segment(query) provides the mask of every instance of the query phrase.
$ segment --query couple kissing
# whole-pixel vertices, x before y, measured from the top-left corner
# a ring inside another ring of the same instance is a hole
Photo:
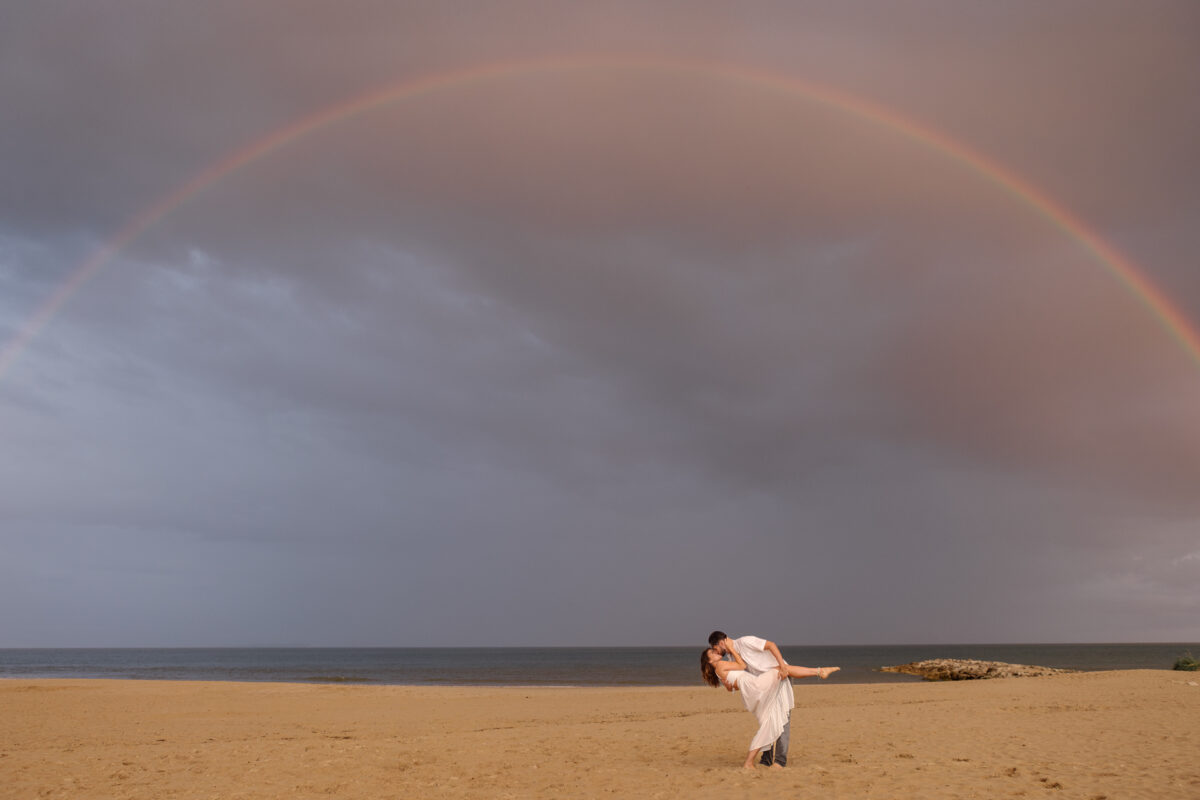
[[[762,751],[761,764],[777,769],[786,766],[790,732],[790,712],[794,704],[791,678],[817,677],[824,679],[841,668],[837,667],[809,668],[787,664],[775,643],[755,636],[743,636],[733,640],[721,631],[714,631],[709,638],[709,646],[702,651],[700,664],[703,680],[714,688],[724,686],[727,690],[740,692],[745,708],[754,714],[760,725],[751,741],[744,768],[754,769],[756,756]]]

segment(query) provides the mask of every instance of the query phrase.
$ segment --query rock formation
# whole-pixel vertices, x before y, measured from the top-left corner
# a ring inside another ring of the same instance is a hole
[[[916,675],[932,681],[951,680],[966,680],[1017,677],[1033,677],[1069,673],[1075,671],[1056,668],[964,659],[934,659],[895,666],[884,666],[881,671]]]

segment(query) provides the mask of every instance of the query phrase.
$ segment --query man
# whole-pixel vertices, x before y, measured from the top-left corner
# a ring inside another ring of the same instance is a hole
[[[755,636],[744,636],[732,641],[723,631],[714,631],[709,638],[709,646],[725,657],[729,654],[734,646],[746,664],[748,672],[755,675],[778,669],[783,680],[790,680],[787,665],[775,643]],[[790,710],[789,717],[779,737],[770,748],[764,748],[761,754],[760,763],[769,767],[776,763],[781,767],[786,767],[790,733]]]

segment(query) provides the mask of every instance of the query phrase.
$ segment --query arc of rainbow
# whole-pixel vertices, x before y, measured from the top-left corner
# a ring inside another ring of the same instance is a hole
[[[649,71],[731,80],[803,98],[897,133],[948,157],[1028,206],[1077,242],[1145,307],[1182,348],[1193,363],[1200,367],[1200,335],[1179,308],[1133,263],[1086,226],[1082,220],[1019,175],[955,139],[874,102],[834,88],[791,77],[731,64],[636,57],[575,57],[489,64],[421,77],[380,88],[288,124],[214,162],[131,219],[62,283],[0,351],[0,380],[22,352],[76,291],[107,262],[160,220],[200,192],[255,161],[300,138],[361,113],[442,90],[537,73],[600,70]]]

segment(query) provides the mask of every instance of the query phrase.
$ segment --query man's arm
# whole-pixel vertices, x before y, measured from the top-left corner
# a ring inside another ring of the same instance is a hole
[[[780,676],[784,678],[788,677],[787,663],[784,659],[776,644],[772,641],[767,640],[764,645],[764,649],[772,654],[778,663],[778,669]]]
[[[728,655],[732,656],[736,664],[738,669],[746,669],[746,664],[738,650],[734,641],[728,637],[723,641]]]

